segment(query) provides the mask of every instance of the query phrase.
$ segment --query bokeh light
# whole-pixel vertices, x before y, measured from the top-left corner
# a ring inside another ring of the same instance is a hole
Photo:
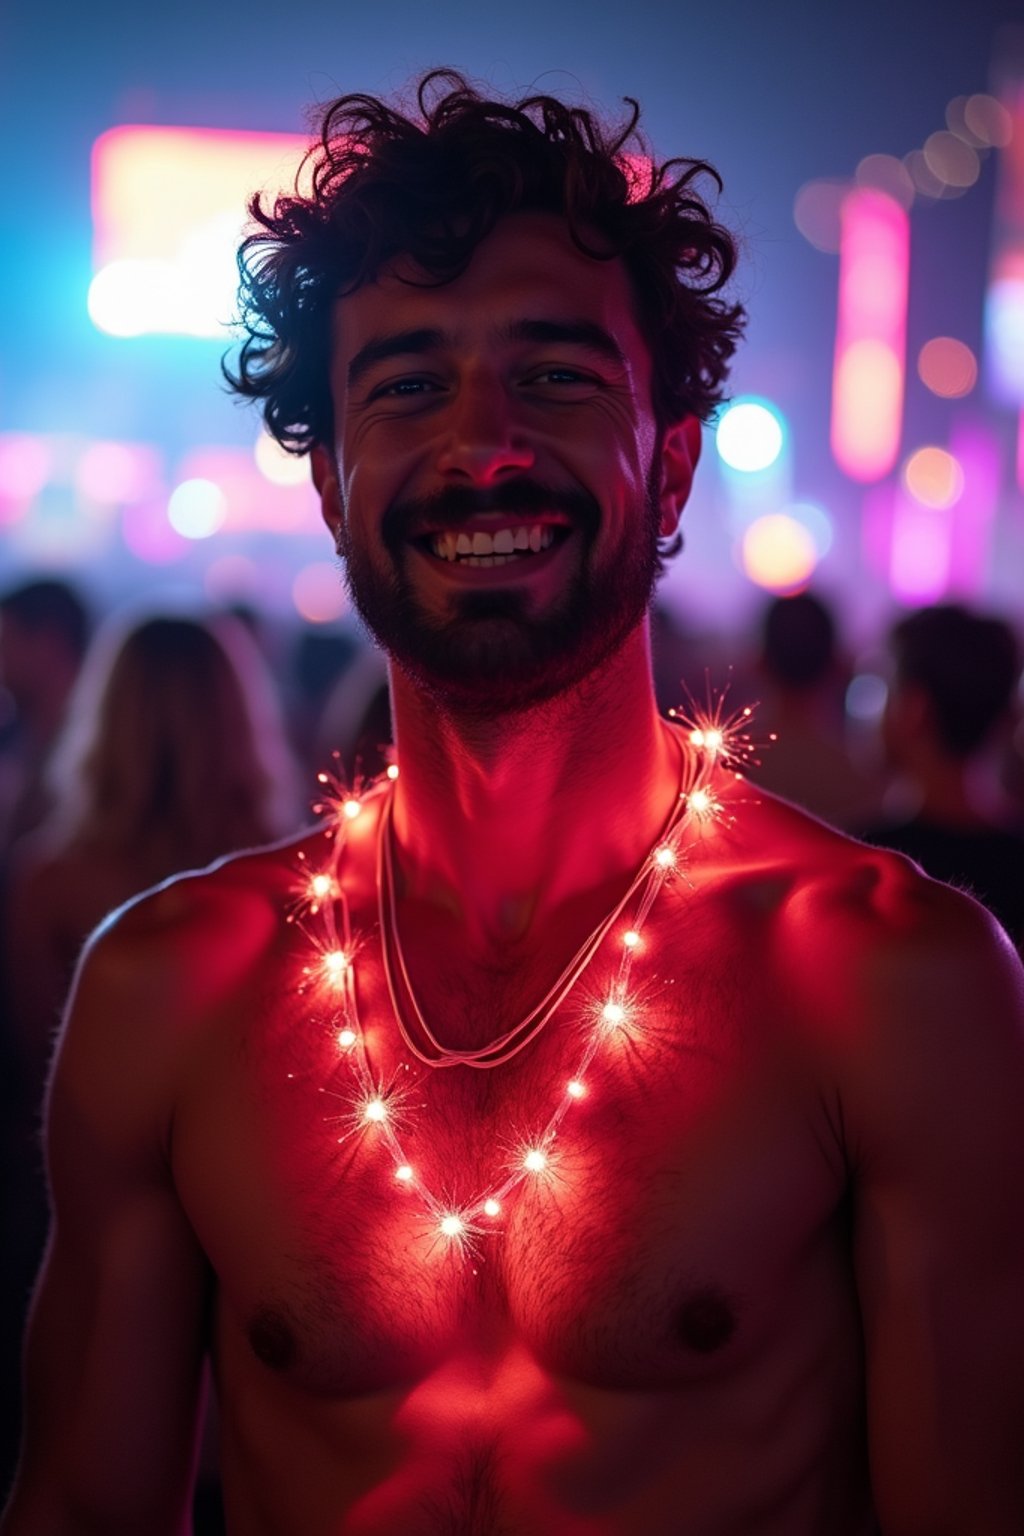
[[[142,501],[125,503],[121,511],[121,528],[124,544],[139,560],[152,565],[165,565],[180,559],[188,552],[191,543],[168,522],[166,501],[162,498],[147,498]]]
[[[950,511],[926,507],[910,497],[898,497],[896,501],[890,553],[889,582],[893,594],[902,602],[910,606],[937,602],[945,595],[949,578],[952,542],[952,520]]]
[[[294,605],[299,615],[309,623],[322,624],[333,622],[343,615],[348,605],[340,571],[336,566],[326,562],[314,562],[303,567],[295,576],[292,586],[292,594]]]
[[[736,400],[726,407],[718,419],[715,440],[718,454],[730,468],[745,473],[756,473],[772,466],[781,454],[785,437],[783,419],[773,406],[764,401],[749,398]]]
[[[833,386],[834,417],[840,416],[840,426],[833,430],[833,443],[837,461],[852,478],[866,481],[882,477],[891,468],[898,446],[903,374],[899,359],[892,348],[878,340],[864,339],[847,346],[837,361]]]
[[[237,281],[235,250],[245,221],[244,208],[257,187],[269,193],[290,190],[307,141],[296,135],[144,125],[119,125],[98,137],[92,151],[92,199],[95,277],[89,291],[88,310],[97,327],[119,337],[158,331],[221,338],[234,310]]]
[[[986,292],[984,316],[987,376],[993,392],[998,399],[1016,405],[1024,402],[1024,245],[1003,251],[997,261]]]
[[[930,445],[919,448],[910,455],[903,468],[902,479],[907,490],[921,505],[935,509],[945,509],[953,506],[959,499],[964,489],[964,477],[962,467],[954,455],[941,447]]]
[[[963,490],[955,505],[950,560],[950,580],[960,597],[981,596],[991,569],[993,549],[992,538],[1000,498],[1005,452],[1002,434],[974,412],[956,416],[951,425],[947,446],[963,472]]]
[[[917,194],[932,199],[941,199],[947,190],[946,184],[931,168],[922,150],[914,149],[905,156],[903,162],[912,181]]]
[[[925,343],[918,356],[918,372],[922,381],[934,394],[946,398],[962,398],[971,392],[977,382],[978,366],[973,352],[966,344],[952,337],[938,336]]]
[[[101,505],[116,505],[154,494],[161,480],[161,457],[155,448],[144,445],[113,441],[95,440],[88,444],[77,463],[74,475],[76,489],[82,497]]]
[[[829,254],[837,254],[840,248],[841,232],[841,208],[843,200],[850,188],[849,181],[818,179],[804,184],[797,193],[794,203],[793,215],[796,226],[805,239],[817,249]]]
[[[262,583],[259,565],[254,559],[243,554],[234,553],[221,556],[211,562],[203,576],[204,593],[211,603],[220,606],[229,606],[235,603],[246,603],[261,596]]]
[[[53,470],[53,455],[51,447],[43,438],[29,433],[0,433],[0,497],[18,501],[31,501],[47,484]]]
[[[948,102],[945,112],[945,119],[947,128],[966,143],[977,149],[984,141],[978,138],[966,122],[965,111],[968,98],[964,95],[958,95]]]
[[[113,261],[99,269],[88,287],[87,310],[97,328],[113,336],[128,338],[153,330],[171,332],[179,329],[179,302],[175,272],[170,263],[157,260],[124,259]]]
[[[813,541],[817,559],[819,563],[831,549],[834,537],[834,529],[832,520],[826,511],[814,502],[800,501],[793,503],[785,508],[786,515],[804,527]]]
[[[886,681],[880,675],[869,672],[861,672],[851,678],[845,693],[845,712],[851,718],[860,722],[871,723],[879,719],[885,707],[888,691]]]
[[[254,456],[257,467],[266,480],[276,486],[306,486],[310,480],[309,459],[305,456],[298,457],[285,451],[269,433],[263,431],[254,445]]]
[[[185,538],[195,540],[210,537],[222,526],[226,515],[226,501],[223,491],[215,482],[204,478],[195,478],[182,481],[172,492],[167,505],[167,517],[171,527]]]
[[[909,273],[909,221],[907,211],[896,200],[875,188],[859,187],[849,193],[843,203],[838,305],[830,435],[835,462],[852,478],[866,483],[882,478],[895,464],[902,427],[905,342]]]
[[[1010,113],[1004,105],[989,94],[977,93],[968,98],[963,110],[963,121],[980,145],[1003,148],[1009,144],[1013,135],[1013,121]]]
[[[858,185],[875,188],[886,193],[905,208],[911,208],[915,194],[914,183],[903,161],[890,154],[874,153],[864,157],[856,167],[855,178]]]
[[[807,584],[817,564],[817,554],[812,536],[803,524],[785,513],[771,513],[758,518],[747,527],[741,539],[740,554],[742,569],[749,579],[761,587],[779,594],[791,593],[799,590]]]
[[[945,130],[938,130],[930,135],[924,144],[922,153],[929,169],[939,182],[952,191],[963,191],[975,183],[980,173],[980,162],[976,151],[955,134]]]

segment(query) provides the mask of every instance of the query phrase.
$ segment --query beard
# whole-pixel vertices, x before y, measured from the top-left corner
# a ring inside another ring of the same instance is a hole
[[[380,525],[384,557],[372,558],[369,550],[351,538],[347,515],[338,538],[349,596],[365,625],[388,655],[441,709],[485,718],[525,710],[565,693],[597,671],[614,653],[647,613],[660,570],[655,455],[642,503],[627,524],[617,547],[596,552],[601,508],[584,490],[560,490],[523,477],[481,492],[468,487],[447,487],[430,497],[391,504]],[[476,513],[501,511],[528,524],[531,511],[563,511],[581,540],[580,558],[562,596],[543,612],[531,612],[529,595],[511,586],[453,592],[445,618],[426,613],[407,574],[409,530],[430,522],[455,527]]]

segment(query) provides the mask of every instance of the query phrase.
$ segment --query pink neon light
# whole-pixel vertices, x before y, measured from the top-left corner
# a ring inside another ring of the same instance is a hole
[[[852,189],[842,204],[838,315],[833,380],[831,443],[834,456],[844,472],[860,482],[878,481],[892,469],[898,455],[902,422],[909,265],[909,220],[906,212],[893,198],[873,187]]]
[[[949,590],[957,596],[968,598],[980,595],[988,577],[992,535],[999,497],[1001,478],[1001,444],[995,433],[980,420],[964,416],[955,422],[950,438],[950,449],[960,463],[964,477],[963,492],[952,509]]]
[[[949,585],[952,549],[953,509],[926,508],[908,495],[898,493],[895,500],[890,557],[889,582],[895,596],[908,605],[927,604],[941,600]]]

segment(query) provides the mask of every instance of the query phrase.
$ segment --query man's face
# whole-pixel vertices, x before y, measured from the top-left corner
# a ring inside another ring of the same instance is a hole
[[[336,433],[333,456],[319,449],[313,463],[326,517],[339,539],[352,598],[371,631],[404,671],[453,706],[482,715],[522,708],[565,691],[602,664],[643,618],[652,592],[659,532],[671,533],[689,482],[679,495],[679,431],[658,440],[650,398],[650,356],[635,321],[629,282],[621,262],[590,259],[575,248],[561,220],[546,214],[509,215],[478,248],[463,276],[442,286],[415,286],[401,278],[424,278],[407,260],[336,304],[332,378]],[[693,469],[695,432],[689,431],[687,469]]]

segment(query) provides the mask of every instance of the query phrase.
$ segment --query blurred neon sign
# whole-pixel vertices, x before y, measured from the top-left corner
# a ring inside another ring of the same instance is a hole
[[[865,483],[880,480],[896,463],[902,428],[905,364],[905,343],[909,272],[909,223],[906,211],[893,198],[874,188],[862,187],[849,193],[842,204],[838,318],[833,379],[831,442],[835,460],[851,478]]]
[[[308,140],[298,135],[187,128],[124,125],[109,130],[94,143],[92,156],[93,276],[88,298],[89,312],[97,327],[113,335],[125,336],[158,333],[224,338],[234,310],[237,275],[235,252],[247,222],[246,203],[257,189],[271,197],[292,189]]]

